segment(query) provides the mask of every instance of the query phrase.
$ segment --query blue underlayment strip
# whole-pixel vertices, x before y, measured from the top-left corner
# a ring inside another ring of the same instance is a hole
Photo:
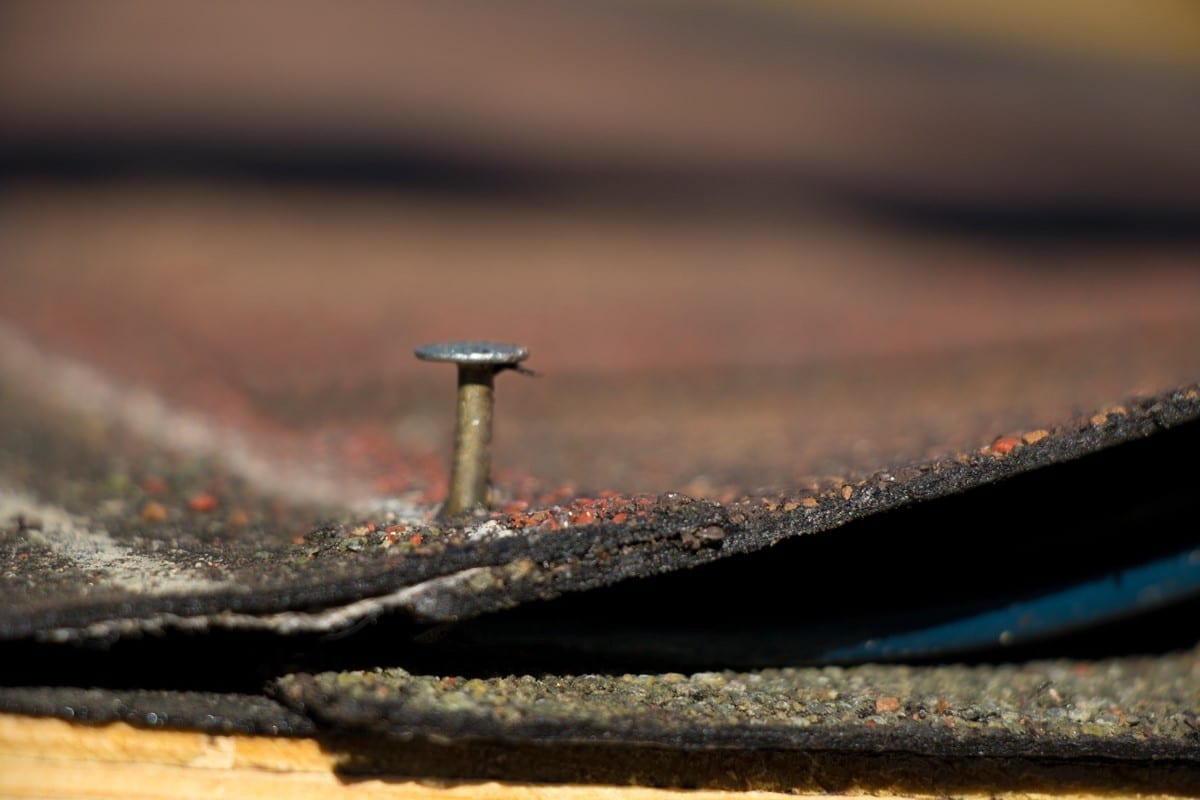
[[[827,650],[817,656],[816,660],[843,662],[929,657],[941,654],[1027,642],[1147,611],[1200,593],[1200,547],[1118,571],[1096,579],[1011,604],[1002,609],[986,611],[952,621]]]

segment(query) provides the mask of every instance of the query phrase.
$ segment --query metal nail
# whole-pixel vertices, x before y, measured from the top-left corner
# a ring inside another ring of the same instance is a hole
[[[439,514],[442,518],[449,518],[484,510],[488,507],[491,433],[493,410],[493,387],[495,374],[514,367],[529,356],[527,348],[518,345],[483,342],[443,342],[418,347],[414,353],[420,360],[455,363],[458,367],[457,412],[455,444],[447,499]]]

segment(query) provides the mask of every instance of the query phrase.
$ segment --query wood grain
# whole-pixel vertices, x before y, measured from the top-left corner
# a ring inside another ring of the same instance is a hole
[[[283,797],[293,800],[336,798],[411,798],[424,800],[579,800],[583,798],[650,800],[685,797],[689,800],[715,800],[828,796],[820,794],[666,789],[643,787],[568,784],[558,785],[465,781],[461,782],[425,781],[408,776],[353,777],[337,774],[338,754],[324,749],[316,740],[242,736],[219,736],[187,731],[148,731],[120,723],[94,727],[53,719],[0,715],[0,798],[112,798],[116,800],[172,800],[176,798]],[[1021,792],[1023,798],[1094,798],[1100,794]],[[926,797],[918,794],[891,794],[883,790],[867,795],[836,794],[841,798],[894,797]],[[992,797],[989,791],[961,797]],[[1142,797],[1176,797],[1180,795],[1142,795]]]

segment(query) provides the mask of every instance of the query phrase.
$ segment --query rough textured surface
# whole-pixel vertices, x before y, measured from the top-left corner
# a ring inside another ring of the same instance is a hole
[[[1160,658],[1077,662],[1034,662],[1022,665],[914,667],[876,666],[658,675],[555,675],[475,679],[413,675],[400,669],[291,676],[279,681],[278,697],[338,731],[363,730],[404,738],[415,735],[460,740],[649,744],[688,748],[732,747],[915,753],[931,756],[989,755],[1064,758],[1095,757],[1200,761],[1200,662],[1195,651]]]
[[[638,574],[689,566],[1090,452],[1189,419],[1197,407],[1187,393],[1144,399],[1200,375],[1200,292],[1187,248],[1051,246],[1037,256],[1042,272],[1021,271],[1030,259],[978,242],[941,243],[875,230],[867,244],[843,225],[794,227],[733,220],[716,228],[593,212],[485,211],[473,205],[415,209],[411,201],[362,196],[330,206],[276,194],[59,189],[7,194],[8,247],[0,354],[4,368],[3,428],[5,602],[0,634],[106,635],[167,625],[337,628],[395,606],[425,620],[445,620]],[[496,331],[512,329],[508,307],[530,308],[479,265],[478,250],[456,233],[465,215],[488,246],[508,249],[524,285],[541,287],[536,311],[518,316],[542,379],[511,377],[499,388],[495,463],[500,510],[484,525],[461,531],[430,522],[444,490],[453,379],[436,380],[409,355],[412,344],[437,336],[443,323],[395,313],[392,296],[447,310],[451,317],[489,313]],[[415,254],[461,276],[454,294],[413,264]],[[596,359],[592,375],[566,365],[562,343]],[[319,294],[328,311],[316,326],[301,312]],[[338,608],[431,582],[436,583],[341,613]],[[559,262],[569,255],[580,269],[560,281]],[[1149,266],[1135,276],[1117,269],[1124,258]],[[258,263],[255,283],[241,281],[242,263]],[[331,272],[326,265],[347,256],[357,266]],[[998,437],[1023,437],[1021,444],[990,449]],[[219,251],[196,252],[196,231]],[[684,284],[692,286],[687,304],[674,302]],[[732,282],[726,263],[745,264]]]
[[[3,498],[10,515],[0,543],[8,557],[0,629],[8,638],[50,634],[52,638],[113,635],[125,631],[174,627],[304,626],[296,616],[256,618],[295,610],[317,615],[311,626],[337,628],[394,606],[425,622],[461,619],[533,599],[602,586],[618,580],[696,566],[719,558],[761,549],[787,537],[833,528],[858,518],[946,495],[1159,432],[1200,416],[1200,390],[1186,388],[1050,427],[1031,444],[982,450],[819,484],[811,490],[724,504],[673,493],[657,496],[611,496],[502,514],[465,528],[440,527],[424,521],[398,522],[386,515],[333,524],[296,536],[276,524],[250,534],[199,514],[185,515],[181,527],[167,527],[165,541],[154,532],[165,530],[132,513],[146,492],[123,471],[109,472],[110,481],[50,483],[51,490],[69,486],[88,493],[78,507],[95,509],[85,518],[73,517],[7,489]],[[26,469],[53,454],[24,423],[6,428],[34,445],[27,450],[6,449]],[[384,595],[383,605],[357,605],[344,615],[327,610]],[[42,483],[52,474],[43,463],[27,480]],[[157,573],[173,576],[166,584],[142,577]],[[110,448],[103,448],[88,467],[109,458]],[[70,464],[85,461],[72,450]],[[102,526],[114,533],[86,533]]]

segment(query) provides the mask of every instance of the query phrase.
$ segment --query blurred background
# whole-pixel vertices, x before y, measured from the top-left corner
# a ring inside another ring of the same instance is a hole
[[[0,364],[10,380],[32,381],[47,364],[86,365],[93,383],[60,383],[50,390],[130,407],[127,389],[289,458],[336,458],[358,493],[441,492],[452,412],[450,373],[412,359],[413,346],[439,339],[481,338],[526,344],[543,379],[502,378],[496,460],[500,482],[634,490],[680,489],[718,497],[936,453],[1125,396],[1198,379],[1200,362],[1200,7],[1186,0],[839,3],[829,0],[486,2],[39,3],[9,0],[0,9]]]

